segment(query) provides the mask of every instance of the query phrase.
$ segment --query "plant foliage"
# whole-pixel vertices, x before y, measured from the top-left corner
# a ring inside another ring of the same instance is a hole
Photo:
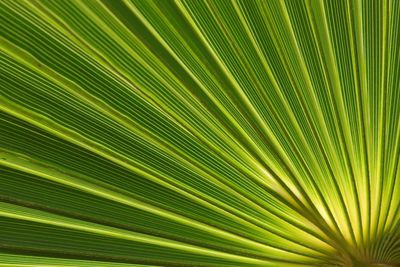
[[[157,266],[363,266],[400,265],[400,68],[400,1],[335,0],[0,0],[0,266],[134,266],[138,264]]]

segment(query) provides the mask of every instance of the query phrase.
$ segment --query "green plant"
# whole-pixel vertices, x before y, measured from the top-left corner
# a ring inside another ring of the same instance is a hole
[[[136,264],[159,266],[400,266],[400,173],[398,168],[400,143],[400,82],[400,1],[286,0],[0,0],[0,266],[132,266]]]

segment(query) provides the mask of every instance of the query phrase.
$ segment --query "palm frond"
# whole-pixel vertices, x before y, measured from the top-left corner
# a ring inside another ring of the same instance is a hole
[[[400,265],[400,173],[399,169],[400,133],[400,2],[392,0],[376,1],[278,0],[1,0],[0,8],[0,266],[157,266],[360,266],[377,264]]]

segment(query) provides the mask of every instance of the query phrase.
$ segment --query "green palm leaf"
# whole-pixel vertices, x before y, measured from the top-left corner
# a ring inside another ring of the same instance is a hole
[[[0,8],[0,266],[400,266],[400,171],[398,167],[400,150],[400,2],[392,0],[376,1],[276,0],[1,0]]]

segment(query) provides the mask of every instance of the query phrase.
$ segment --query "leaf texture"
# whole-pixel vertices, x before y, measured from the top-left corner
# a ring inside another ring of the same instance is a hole
[[[321,266],[400,266],[400,171],[398,167],[400,150],[400,1],[284,0],[1,0],[0,5],[0,266]]]

